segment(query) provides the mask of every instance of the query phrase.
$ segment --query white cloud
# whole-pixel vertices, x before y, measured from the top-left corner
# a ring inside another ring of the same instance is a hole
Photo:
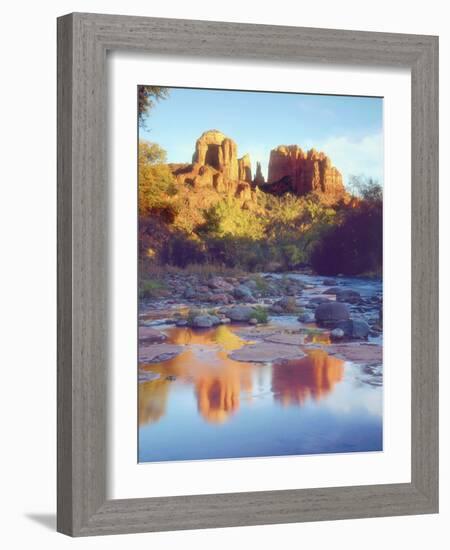
[[[383,136],[381,132],[376,134],[368,135],[359,140],[352,140],[344,136],[332,137],[319,144],[308,144],[308,148],[313,146],[322,151],[329,156],[334,166],[341,171],[345,182],[347,185],[350,175],[362,175],[376,179],[381,185],[383,182],[384,162],[383,157]]]

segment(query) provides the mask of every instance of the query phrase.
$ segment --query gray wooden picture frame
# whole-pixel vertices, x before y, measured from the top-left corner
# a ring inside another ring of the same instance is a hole
[[[167,19],[75,13],[58,18],[58,480],[57,531],[75,536],[203,528],[434,513],[438,511],[438,37],[428,36]],[[107,500],[107,407],[105,390],[108,374],[108,191],[106,142],[107,90],[106,53],[113,49],[179,56],[211,56],[220,58],[376,66],[409,67],[412,77],[412,395],[412,478],[410,483],[118,500]]]

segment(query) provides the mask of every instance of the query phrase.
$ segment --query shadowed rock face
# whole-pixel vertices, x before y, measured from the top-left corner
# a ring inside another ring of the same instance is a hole
[[[256,171],[254,181],[255,185],[261,185],[265,183],[264,177],[262,173],[261,164],[260,162],[257,162],[256,167]]]
[[[345,195],[345,190],[341,174],[331,163],[330,159],[323,153],[312,149],[306,152],[297,145],[286,146],[282,145],[271,151],[269,164],[268,179],[269,185],[265,186],[264,190],[274,194],[282,194],[288,192],[301,196],[314,191],[338,199]]]

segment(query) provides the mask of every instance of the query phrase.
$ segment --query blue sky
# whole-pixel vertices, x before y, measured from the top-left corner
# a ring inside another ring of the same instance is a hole
[[[140,138],[156,142],[167,151],[168,162],[190,162],[197,138],[206,130],[218,129],[237,143],[239,157],[249,152],[254,172],[257,160],[261,162],[263,173],[267,177],[267,166],[271,149],[279,145],[297,144],[304,149],[314,148],[325,152],[342,174],[346,184],[350,175],[361,175],[374,178],[383,184],[383,120],[381,98],[278,93],[170,88],[169,97],[158,102],[147,117],[145,127],[140,129]]]

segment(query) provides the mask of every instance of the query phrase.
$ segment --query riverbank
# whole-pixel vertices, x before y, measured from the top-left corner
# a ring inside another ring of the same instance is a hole
[[[380,280],[351,277],[326,278],[304,273],[274,274],[270,272],[237,277],[213,275],[205,276],[198,274],[168,274],[157,282],[158,296],[142,298],[139,305],[141,350],[145,350],[143,360],[148,362],[149,346],[156,344],[163,350],[163,335],[154,334],[152,343],[149,328],[162,325],[172,325],[200,330],[231,323],[238,323],[246,328],[250,338],[270,344],[303,346],[310,345],[323,346],[340,344],[340,353],[345,353],[351,343],[356,345],[362,357],[369,354],[366,350],[370,344],[381,357],[382,329],[382,285]],[[257,353],[261,361],[272,361],[274,346],[267,347],[267,357],[261,350],[261,344]],[[351,355],[355,358],[356,352],[351,350]]]

